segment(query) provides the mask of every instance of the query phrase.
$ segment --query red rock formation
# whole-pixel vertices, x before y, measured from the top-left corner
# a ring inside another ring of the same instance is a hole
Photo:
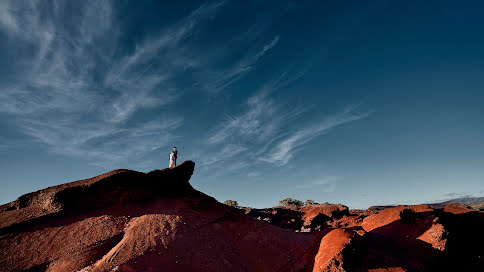
[[[481,246],[484,242],[484,236],[478,229],[484,227],[484,214],[475,211],[458,208],[435,210],[426,205],[417,205],[415,206],[400,206],[383,210],[376,214],[366,217],[363,221],[362,226],[365,230],[366,251],[362,267],[370,269],[405,269],[405,271],[482,271],[482,258],[484,251]]]
[[[104,271],[311,271],[322,233],[299,233],[279,228],[247,216],[240,210],[221,204],[214,199],[193,189],[188,182],[194,168],[194,162],[186,162],[175,168],[143,173],[125,170],[114,171],[94,178],[53,187],[21,197],[0,214],[2,225],[0,232],[0,267],[6,271]]]
[[[368,232],[372,230],[389,224],[400,219],[400,213],[408,207],[405,206],[399,206],[397,207],[385,209],[376,214],[372,215],[369,216],[364,219],[361,226],[362,226],[364,230]]]
[[[484,214],[461,205],[436,208],[426,205],[386,207],[368,210],[350,210],[345,206],[337,204],[309,205],[299,208],[239,209],[225,205],[191,187],[189,181],[195,166],[193,162],[185,162],[174,168],[143,173],[127,170],[117,170],[93,178],[55,186],[19,197],[16,201],[0,206],[0,271],[262,271],[483,271]],[[303,229],[309,233],[297,233]]]
[[[467,213],[475,211],[467,207],[467,205],[456,203],[450,203],[444,207],[444,211],[449,213],[456,214],[460,214]]]
[[[421,235],[416,239],[418,239],[427,243],[431,244],[433,248],[443,251],[445,247],[447,241],[446,236],[447,236],[447,232],[442,224],[438,223],[438,218],[435,218],[431,227],[427,230]]]
[[[250,216],[259,220],[267,222],[275,226],[296,231],[300,230],[303,224],[302,217],[302,213],[296,210],[279,207],[275,207],[271,208],[263,209],[248,208],[244,208],[245,213]]]
[[[318,204],[314,205],[306,205],[300,208],[300,211],[303,212],[304,227],[309,228],[307,229],[315,230],[317,226],[325,225],[326,224],[331,225],[332,222],[338,220],[344,216],[349,215],[349,211],[348,207],[340,204]]]
[[[315,258],[315,262],[313,272],[347,271],[352,269],[356,261],[350,253],[348,249],[355,248],[355,240],[358,241],[359,235],[355,232],[349,229],[334,229],[323,237],[317,254]],[[346,250],[346,254],[342,253]]]

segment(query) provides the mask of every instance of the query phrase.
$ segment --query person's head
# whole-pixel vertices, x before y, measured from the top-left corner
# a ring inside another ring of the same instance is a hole
[[[176,150],[177,149],[175,145],[173,148],[173,150]]]

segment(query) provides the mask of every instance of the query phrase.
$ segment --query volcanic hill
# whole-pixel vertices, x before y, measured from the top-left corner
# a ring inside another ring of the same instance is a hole
[[[277,207],[266,209],[256,209],[227,206],[194,189],[189,182],[195,167],[195,162],[185,161],[176,167],[144,173],[128,170],[116,170],[92,178],[51,187],[21,196],[17,200],[0,206],[0,271],[237,271],[483,271],[483,240],[484,213],[452,204],[437,209],[428,205],[400,206],[377,210],[350,210],[342,204],[322,204],[299,207]]]

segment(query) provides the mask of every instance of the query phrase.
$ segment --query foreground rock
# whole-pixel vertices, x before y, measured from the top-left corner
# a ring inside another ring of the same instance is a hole
[[[360,241],[361,239],[360,235],[356,232],[349,229],[334,229],[324,236],[321,242],[319,250],[315,258],[315,264],[312,272],[350,271],[354,271],[357,267],[359,263],[358,248],[361,247]]]
[[[0,266],[3,271],[222,271],[311,271],[321,238],[321,233],[297,233],[274,226],[247,216],[240,210],[221,204],[214,199],[193,189],[188,182],[194,170],[194,162],[185,162],[175,168],[143,173],[126,170],[114,171],[94,178],[53,187],[23,196],[12,203],[2,206],[0,237]]]
[[[440,208],[434,208],[430,205],[398,206],[379,207],[366,210],[348,210],[345,206],[338,204],[307,205],[299,208],[288,207],[286,213],[283,207],[273,208],[277,213],[284,216],[284,222],[300,222],[295,225],[290,223],[282,226],[290,229],[296,225],[296,231],[317,231],[325,235],[321,242],[319,250],[315,258],[314,271],[483,271],[484,241],[484,213],[469,209],[466,205],[450,203]],[[270,212],[264,221],[271,223]],[[250,214],[257,214],[252,210]],[[281,221],[276,221],[281,226]],[[290,215],[294,216],[292,221]]]

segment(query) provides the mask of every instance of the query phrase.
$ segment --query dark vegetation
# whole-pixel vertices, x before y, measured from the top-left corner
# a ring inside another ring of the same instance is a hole
[[[238,207],[238,202],[234,200],[227,200],[223,202],[224,204],[230,206],[234,207]]]

